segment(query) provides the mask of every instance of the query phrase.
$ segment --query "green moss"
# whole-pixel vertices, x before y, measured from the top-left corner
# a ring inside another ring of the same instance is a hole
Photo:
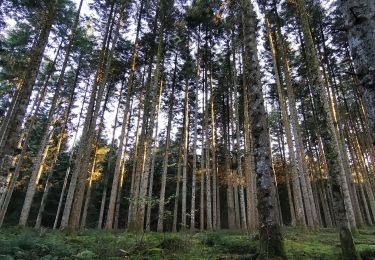
[[[255,259],[258,255],[259,241],[255,232],[250,234],[245,232],[222,230],[214,232],[206,232],[193,234],[187,233],[151,233],[139,234],[120,232],[113,233],[101,230],[87,230],[71,233],[67,233],[59,231],[12,228],[0,229],[0,259],[41,259],[45,260],[54,259],[123,259],[127,257],[131,259]],[[284,236],[284,241],[288,259],[342,259],[339,237],[334,229],[303,230],[298,228],[284,228],[282,232]],[[375,228],[360,229],[354,237],[357,249],[363,260],[375,259]]]

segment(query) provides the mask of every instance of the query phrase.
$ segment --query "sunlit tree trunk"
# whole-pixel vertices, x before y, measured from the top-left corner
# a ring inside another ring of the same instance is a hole
[[[280,105],[283,125],[285,129],[286,136],[289,153],[293,190],[293,195],[296,214],[297,220],[297,224],[302,226],[306,225],[305,216],[304,205],[305,205],[306,213],[308,219],[308,223],[311,227],[313,224],[312,219],[312,215],[309,201],[305,201],[307,200],[306,194],[304,194],[305,203],[303,203],[301,190],[300,183],[300,179],[304,178],[303,172],[298,173],[297,163],[295,157],[291,126],[287,109],[287,105],[282,86],[280,80],[280,75],[278,70],[276,52],[274,41],[270,27],[269,21],[266,16],[266,24],[268,39],[270,46],[271,51],[274,70],[275,78]]]
[[[7,175],[7,179],[6,184],[2,191],[0,201],[0,227],[2,223],[3,218],[6,213],[13,191],[15,185],[17,180],[26,154],[30,139],[30,134],[34,127],[36,120],[41,108],[41,105],[45,98],[47,93],[47,88],[49,84],[50,79],[55,71],[56,69],[56,63],[61,51],[63,42],[62,40],[56,52],[55,57],[51,65],[51,68],[48,73],[41,89],[38,93],[31,108],[30,114],[26,120],[26,126],[21,135],[19,146],[22,145],[22,149],[20,154],[18,160],[14,161],[15,165],[11,165],[14,167],[14,171],[9,171]]]
[[[97,150],[95,150],[94,158],[92,163],[88,181],[87,185],[87,189],[86,193],[85,200],[82,213],[80,224],[80,228],[83,229],[86,227],[86,222],[87,218],[88,210],[90,204],[92,189],[93,175],[94,177],[96,167],[97,159]]]
[[[81,139],[81,143],[76,160],[75,167],[73,172],[65,206],[63,220],[69,219],[68,226],[72,229],[78,229],[81,216],[81,211],[86,184],[87,174],[89,170],[90,161],[92,160],[94,135],[98,117],[101,107],[101,101],[102,101],[106,83],[115,48],[124,17],[126,8],[128,4],[126,0],[122,0],[120,4],[119,16],[116,25],[111,48],[108,53],[107,58],[99,68],[98,72],[94,85],[95,87],[91,97],[93,102],[90,102]],[[62,228],[64,225],[65,221],[62,221]],[[67,200],[72,197],[74,199]]]
[[[85,89],[82,103],[77,124],[75,128],[76,129],[74,135],[72,148],[70,152],[68,163],[68,167],[66,171],[60,196],[57,210],[55,215],[55,219],[53,227],[53,229],[56,229],[57,227],[60,216],[60,212],[63,204],[63,200],[65,192],[66,187],[68,182],[68,178],[69,178],[72,165],[75,151],[74,148],[77,140],[79,127],[83,116],[83,111],[86,101],[89,85],[87,85]]]
[[[69,97],[67,101],[68,105],[64,112],[64,116],[63,121],[60,127],[57,144],[54,152],[52,161],[49,166],[49,170],[47,174],[47,177],[44,190],[39,209],[36,221],[35,228],[39,228],[41,224],[43,215],[48,194],[51,186],[50,181],[54,168],[58,160],[61,150],[64,141],[66,141],[67,135],[66,131],[73,104],[75,97],[75,91],[78,83],[79,77],[81,70],[82,54],[79,59],[78,65],[73,85]]]
[[[126,146],[124,144],[126,143],[128,138],[125,134],[128,127],[128,121],[131,105],[130,107],[131,99],[133,92],[133,87],[136,67],[137,57],[137,53],[138,41],[141,28],[141,20],[143,9],[144,0],[142,0],[138,17],[136,33],[135,41],[133,46],[132,61],[130,73],[128,81],[127,88],[124,113],[123,114],[123,120],[120,137],[119,146],[116,159],[115,168],[110,197],[108,208],[106,224],[106,229],[113,229],[113,222],[114,218],[116,201],[120,199],[117,197],[119,186],[119,180],[121,175],[121,171],[123,167]]]
[[[107,172],[104,178],[104,187],[103,189],[101,201],[99,215],[98,224],[97,229],[101,229],[103,225],[104,213],[105,206],[106,202],[108,186],[109,172],[111,172],[113,160],[114,160],[114,156],[110,155],[109,159],[108,160]],[[125,84],[125,80],[123,80],[119,93],[118,98],[118,102],[115,115],[113,128],[112,131],[112,138],[111,142],[110,149],[115,149],[114,144],[115,146],[115,140],[116,132],[118,125],[118,119],[121,102],[123,92]],[[111,155],[111,150],[109,152]]]
[[[341,246],[344,258],[349,259],[359,259],[354,243],[351,232],[351,227],[355,229],[356,225],[348,188],[342,163],[342,156],[340,152],[338,141],[330,112],[329,111],[328,98],[324,88],[324,84],[320,70],[319,63],[314,46],[309,24],[305,3],[303,0],[297,0],[297,13],[302,29],[306,46],[306,60],[313,87],[314,102],[317,104],[316,108],[320,113],[320,125],[328,166],[332,192],[333,194],[335,215],[340,236]]]
[[[368,169],[364,160],[360,145],[359,144],[357,135],[356,131],[351,128],[347,122],[346,126],[348,130],[353,130],[351,131],[355,133],[348,133],[348,137],[350,142],[350,146],[351,146],[354,152],[353,153],[356,163],[359,167],[361,175],[361,180],[359,183],[362,187],[362,183],[367,195],[367,203],[365,199],[364,201],[364,205],[368,203],[368,208],[370,211],[373,217],[373,221],[375,222],[375,199],[373,191],[370,184],[369,175]]]
[[[110,10],[100,56],[100,62],[97,69],[94,82],[92,87],[83,128],[80,145],[78,150],[78,154],[75,162],[65,203],[62,219],[59,227],[62,229],[69,227],[76,230],[79,226],[79,222],[81,215],[81,208],[86,184],[87,174],[89,170],[89,166],[92,156],[92,145],[98,116],[105,87],[105,83],[108,73],[110,60],[107,46],[109,43],[109,35],[112,29],[110,29],[113,23],[112,19],[114,11],[114,6],[112,5]],[[115,36],[118,35],[121,17],[118,21]],[[114,47],[114,43],[112,46],[112,51]]]
[[[0,170],[0,193],[2,193],[6,184],[7,176],[9,168],[17,159],[19,153],[17,148],[21,132],[21,126],[24,120],[27,110],[34,85],[39,69],[52,27],[55,18],[56,10],[56,4],[57,0],[53,0],[48,3],[40,18],[42,22],[41,30],[29,53],[26,68],[21,77],[22,78],[16,86],[13,100],[1,125],[0,130],[0,163],[2,166]]]
[[[163,63],[164,57],[163,53],[164,47],[164,30],[163,26],[160,28],[158,52],[156,60],[156,66],[154,74],[154,80],[152,84],[151,94],[152,93],[151,107],[148,114],[149,118],[149,124],[147,127],[147,133],[144,137],[142,144],[144,148],[143,152],[144,156],[144,160],[143,167],[139,167],[142,173],[142,177],[139,182],[138,195],[136,190],[137,197],[136,198],[137,203],[136,205],[137,207],[136,214],[133,214],[133,220],[136,225],[136,230],[141,231],[144,229],[145,206],[146,204],[144,200],[146,196],[147,192],[147,187],[149,183],[149,179],[151,163],[151,155],[153,140],[153,131],[155,126],[156,120],[156,116],[162,92],[163,86],[163,82],[161,78],[163,67]]]
[[[90,204],[92,189],[92,185],[93,179],[97,165],[97,159],[99,147],[99,144],[104,126],[104,121],[105,115],[107,108],[111,90],[112,89],[108,88],[107,91],[104,102],[103,107],[101,114],[99,123],[99,127],[97,131],[94,143],[94,152],[93,159],[91,163],[91,167],[90,172],[89,179],[87,184],[85,202],[83,208],[82,215],[80,223],[80,227],[81,229],[85,228],[88,210]]]
[[[58,113],[61,105],[60,90],[62,85],[63,85],[65,70],[67,66],[74,38],[74,34],[70,40],[65,56],[59,78],[55,87],[55,91],[51,102],[51,106],[49,109],[46,126],[45,128],[43,137],[40,145],[38,153],[35,159],[34,167],[30,177],[29,183],[26,194],[19,221],[19,226],[25,226],[27,222],[37,186],[45,165],[47,156],[48,156],[51,139],[53,135],[56,113]],[[78,23],[78,19],[77,17],[76,23]],[[75,32],[75,26],[73,32]]]
[[[19,221],[19,226],[26,226],[28,218],[31,207],[39,180],[44,169],[52,140],[54,128],[54,115],[56,111],[60,106],[59,96],[59,92],[56,88],[54,96],[52,100],[52,105],[49,111],[47,122],[44,132],[42,140],[36,158],[34,158],[34,166],[31,174],[22,209]]]
[[[374,222],[372,220],[369,207],[368,208],[367,198],[362,184],[363,180],[363,175],[362,177],[360,173],[362,172],[361,166],[359,166],[359,161],[357,157],[357,154],[353,151],[356,150],[352,147],[354,147],[353,142],[350,136],[350,133],[348,133],[350,128],[348,126],[348,130],[346,132],[350,143],[348,146],[350,154],[352,158],[353,163],[353,167],[355,174],[357,185],[359,188],[359,193],[362,199],[364,211],[364,214],[366,218],[366,223],[371,226]]]
[[[0,226],[2,225],[3,221],[13,194],[14,188],[16,185],[18,177],[20,173],[29,144],[31,131],[33,130],[37,119],[37,115],[40,111],[42,102],[43,102],[47,93],[47,89],[50,77],[51,77],[54,70],[55,64],[61,47],[61,43],[57,52],[53,63],[52,68],[46,79],[41,91],[37,98],[33,106],[32,111],[28,119],[28,124],[26,128],[22,134],[22,138],[21,143],[23,141],[21,153],[20,154],[18,160],[14,161],[14,172],[10,171],[8,173],[6,186],[3,188],[3,192],[0,199]]]
[[[337,131],[337,136],[339,141],[346,178],[348,184],[350,195],[352,201],[356,222],[358,226],[364,225],[362,217],[354,181],[353,178],[348,159],[348,155],[345,143],[345,140],[343,130],[343,118],[340,114],[339,107],[337,92],[338,87],[337,86],[333,70],[332,65],[328,56],[329,55],[327,50],[325,36],[323,30],[322,20],[320,21],[319,26],[321,38],[321,44],[323,48],[323,54],[320,47],[320,43],[316,40],[318,43],[318,47],[319,55],[323,56],[323,61],[325,61],[321,63],[322,72],[326,85],[326,91],[329,99],[330,111],[331,112],[334,125]]]

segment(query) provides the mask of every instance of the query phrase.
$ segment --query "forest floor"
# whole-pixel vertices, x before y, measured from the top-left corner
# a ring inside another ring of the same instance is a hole
[[[0,259],[45,259],[171,259],[252,259],[256,258],[257,242],[257,233],[246,233],[238,231],[219,230],[221,231],[191,234],[187,232],[173,233],[152,233],[136,234],[121,232],[112,233],[107,231],[97,230],[85,230],[73,233],[43,229],[5,228],[0,230]],[[334,229],[307,230],[287,227],[283,229],[287,254],[289,259],[341,259],[338,235]],[[375,259],[375,227],[359,230],[355,237],[355,242],[363,260]]]

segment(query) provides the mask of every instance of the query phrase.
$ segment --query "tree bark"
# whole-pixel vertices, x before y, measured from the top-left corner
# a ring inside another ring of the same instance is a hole
[[[157,107],[156,119],[155,132],[153,140],[152,157],[149,186],[148,191],[148,195],[147,200],[148,200],[147,204],[146,221],[146,230],[150,232],[151,212],[153,206],[152,203],[153,183],[155,168],[155,164],[157,149],[157,145],[159,126],[159,120],[161,101],[161,92],[159,98],[159,99]],[[163,84],[162,81],[161,84]]]
[[[37,228],[39,228],[41,224],[47,198],[51,184],[49,182],[61,151],[62,146],[65,141],[67,136],[66,133],[66,129],[68,125],[69,118],[72,109],[75,96],[75,91],[78,83],[81,70],[82,54],[81,55],[78,64],[73,85],[69,97],[67,101],[68,105],[64,112],[64,119],[60,128],[59,132],[58,141],[54,152],[52,161],[48,172],[44,190],[35,226]]]
[[[324,84],[320,70],[319,63],[314,46],[309,24],[306,7],[304,0],[297,0],[297,13],[302,29],[306,46],[306,60],[313,87],[312,93],[316,104],[316,108],[320,113],[320,126],[322,134],[321,136],[323,141],[327,159],[329,174],[333,196],[334,209],[340,237],[342,251],[344,259],[360,259],[355,247],[350,228],[356,226],[352,206],[346,181],[338,141],[329,108],[327,95],[324,88]]]
[[[203,127],[204,133],[206,137],[205,142],[205,166],[206,188],[206,220],[207,230],[211,230],[213,229],[212,220],[212,203],[211,180],[210,157],[210,136],[208,126],[208,119],[209,113],[208,113],[210,108],[208,100],[208,80],[207,65],[208,65],[206,62],[205,71],[204,97],[203,102],[205,103],[203,123]]]
[[[103,225],[104,213],[105,206],[106,202],[108,186],[109,172],[111,172],[113,160],[113,156],[110,156],[108,160],[107,173],[104,180],[104,189],[103,189],[101,201],[99,215],[98,224],[97,229],[101,229]],[[125,80],[123,79],[119,93],[118,100],[118,102],[115,115],[114,123],[112,131],[112,138],[110,148],[114,150],[116,132],[118,125],[118,118],[121,102],[123,92],[125,84]]]
[[[91,159],[92,159],[95,130],[103,96],[110,66],[122,23],[127,5],[127,0],[121,1],[119,13],[120,15],[117,21],[111,48],[107,54],[104,47],[102,62],[97,72],[93,87],[92,96],[91,94],[89,105],[81,139],[81,143],[75,163],[75,167],[73,172],[64,210],[63,218],[61,224],[61,228],[68,227],[72,229],[78,229],[81,216],[81,210],[84,197],[87,176]],[[105,39],[104,43],[108,41]]]
[[[189,111],[189,81],[187,78],[185,86],[185,99],[184,112],[185,116],[184,127],[184,132],[183,137],[184,135],[183,146],[183,159],[182,180],[182,194],[181,213],[182,219],[181,224],[183,229],[186,229],[187,217],[186,213],[187,191],[187,173],[188,153],[189,127],[190,116]]]
[[[177,70],[177,60],[178,56],[177,51],[175,55],[174,65],[174,69],[172,83],[172,87],[171,94],[169,98],[169,103],[168,120],[166,134],[165,149],[163,163],[163,167],[161,179],[161,185],[159,203],[159,210],[158,217],[157,232],[163,232],[164,226],[164,218],[165,196],[166,182],[168,170],[169,153],[171,129],[172,127],[172,121],[175,99],[174,97],[175,93],[176,84]]]
[[[74,135],[72,148],[70,152],[68,163],[68,167],[65,174],[64,180],[57,210],[55,215],[55,219],[53,227],[53,229],[56,229],[59,219],[60,213],[62,206],[64,196],[66,187],[68,182],[69,174],[70,176],[71,167],[73,162],[74,154],[74,148],[77,140],[78,132],[81,120],[83,116],[83,111],[86,101],[86,99],[88,91],[88,85],[87,85],[85,90],[81,108],[80,111],[78,120],[77,124],[75,128],[75,133]]]
[[[369,128],[372,138],[372,143],[375,147],[375,65],[375,47],[374,43],[375,37],[375,3],[370,0],[360,0],[354,1],[344,0],[340,0],[339,3],[345,19],[345,27],[347,30],[348,36],[348,40],[355,68],[360,84],[363,88],[364,101],[367,111]]]
[[[55,69],[56,62],[60,52],[62,45],[62,41],[56,53],[55,58],[52,64],[52,69],[48,74],[44,84],[41,91],[35,101],[32,107],[32,112],[27,120],[28,124],[26,128],[23,132],[20,142],[23,141],[22,148],[21,152],[17,161],[14,161],[15,167],[13,172],[9,170],[7,178],[6,185],[3,189],[0,200],[0,228],[2,224],[9,204],[12,196],[13,195],[13,191],[20,173],[27,150],[29,144],[31,131],[33,130],[37,117],[37,115],[40,111],[41,105],[45,98],[49,81]]]
[[[200,172],[200,231],[204,231],[205,225],[205,216],[204,212],[205,206],[204,194],[205,190],[204,170],[204,151],[205,137],[203,131],[201,137],[202,137],[201,146],[201,153]],[[204,111],[204,102],[202,102],[203,109]],[[199,96],[198,99],[199,101]]]
[[[283,240],[277,218],[278,211],[273,184],[271,155],[269,135],[266,110],[265,109],[260,78],[260,69],[257,54],[256,25],[256,15],[253,9],[252,3],[248,0],[241,0],[241,4],[243,31],[243,40],[245,45],[244,60],[244,77],[249,96],[250,112],[250,121],[251,129],[254,145],[254,155],[257,190],[257,194],[259,218],[259,236],[260,248],[259,252],[261,258],[281,258],[286,259],[286,257]]]
[[[308,226],[313,226],[312,216],[311,209],[309,201],[305,201],[308,199],[306,192],[302,196],[300,184],[300,179],[304,178],[304,172],[298,172],[297,164],[295,156],[292,135],[291,124],[288,113],[286,100],[283,91],[280,80],[280,75],[278,70],[277,62],[276,51],[272,34],[269,22],[268,17],[266,17],[266,26],[271,52],[273,63],[275,78],[280,105],[283,125],[285,129],[286,136],[289,153],[293,190],[293,195],[296,214],[297,225],[305,226],[306,224],[304,206],[305,204],[306,213],[308,221]],[[305,203],[304,204],[302,198],[304,198]],[[304,187],[305,192],[307,187]],[[283,58],[286,59],[285,55]]]
[[[55,17],[57,0],[53,0],[48,5],[44,14],[40,17],[42,21],[44,21],[40,32],[30,52],[28,62],[21,81],[16,87],[15,93],[13,97],[12,106],[9,108],[0,128],[0,162],[2,166],[0,170],[0,193],[3,193],[7,178],[8,171],[12,164],[17,160],[18,150],[17,148],[19,141],[21,130],[21,126],[24,120],[34,85],[48,40],[49,36]]]
[[[139,34],[141,29],[141,19],[143,11],[143,7],[144,1],[142,0],[137,23],[136,36],[135,41],[133,46],[132,61],[130,73],[127,86],[128,86],[123,117],[123,120],[121,132],[119,145],[119,149],[117,152],[116,162],[115,165],[115,169],[112,186],[108,208],[106,224],[106,229],[113,229],[113,220],[115,212],[115,204],[118,199],[117,196],[119,185],[119,179],[121,174],[122,164],[124,163],[125,149],[126,149],[124,145],[127,141],[128,137],[124,135],[128,127],[128,121],[130,110],[130,102],[133,92],[134,76],[136,68],[137,56],[137,51]]]
[[[199,54],[200,48],[200,30],[198,30],[198,40],[197,45],[198,43],[197,52],[198,56],[197,58],[195,78],[195,98],[194,115],[194,119],[193,142],[193,146],[192,151],[193,149],[192,183],[191,208],[190,217],[191,215],[190,222],[190,229],[193,233],[195,230],[196,200],[196,188],[197,166],[197,151],[198,129],[198,121],[199,99],[199,94],[198,87],[199,89],[200,71],[200,58]]]

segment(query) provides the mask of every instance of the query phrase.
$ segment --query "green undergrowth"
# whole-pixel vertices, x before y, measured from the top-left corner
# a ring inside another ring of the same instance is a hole
[[[73,233],[44,229],[18,228],[10,228],[0,229],[0,259],[99,259],[257,259],[258,237],[256,233],[250,233],[239,231],[222,230],[214,232],[205,232],[192,234],[188,232],[172,233],[151,233],[137,234],[122,232],[112,232],[100,230],[85,230]],[[283,228],[287,255],[289,259],[340,259],[340,246],[338,236],[334,229],[322,229],[310,230],[295,228]],[[375,228],[360,229],[354,236],[357,247],[363,260],[375,260]]]

